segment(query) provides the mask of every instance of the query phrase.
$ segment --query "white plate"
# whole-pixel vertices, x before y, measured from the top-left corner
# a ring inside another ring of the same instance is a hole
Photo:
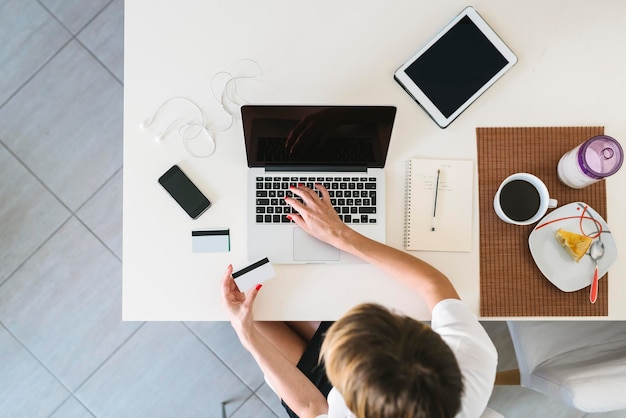
[[[597,233],[596,223],[588,218],[593,218],[601,224],[602,228],[601,240],[604,244],[605,251],[603,257],[599,261],[599,276],[603,278],[617,257],[617,250],[614,239],[606,222],[598,213],[586,204],[581,202],[575,202],[556,209],[539,221],[529,236],[529,246],[533,259],[544,276],[558,288],[565,292],[571,292],[579,290],[591,284],[595,265],[588,252],[576,263],[556,240],[555,233],[560,228],[573,232],[593,236]],[[585,207],[587,207],[582,223],[580,218],[583,213]]]

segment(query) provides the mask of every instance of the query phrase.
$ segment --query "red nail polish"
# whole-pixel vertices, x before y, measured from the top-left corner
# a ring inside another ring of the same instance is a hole
[[[262,284],[257,284],[256,288],[255,288],[257,291],[261,289],[260,288],[262,287]]]

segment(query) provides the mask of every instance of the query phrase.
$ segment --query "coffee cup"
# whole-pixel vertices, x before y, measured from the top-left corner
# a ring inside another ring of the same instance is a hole
[[[543,217],[549,208],[553,208],[557,206],[557,200],[550,198],[547,187],[538,177],[528,173],[515,173],[506,178],[500,185],[494,197],[494,209],[498,217],[505,222],[517,225],[529,225],[537,222]]]

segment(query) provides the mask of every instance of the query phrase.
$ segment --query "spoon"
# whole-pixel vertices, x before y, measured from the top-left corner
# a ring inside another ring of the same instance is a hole
[[[595,261],[595,267],[593,280],[591,284],[590,293],[590,302],[595,303],[597,299],[598,291],[598,261],[604,254],[604,245],[601,240],[595,240],[591,246],[589,254],[591,258]]]

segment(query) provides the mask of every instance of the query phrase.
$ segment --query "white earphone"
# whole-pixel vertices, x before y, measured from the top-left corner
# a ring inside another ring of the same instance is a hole
[[[261,76],[261,70],[259,64],[251,59],[242,59],[235,64],[230,71],[221,71],[213,75],[211,82],[211,91],[213,96],[220,104],[225,113],[230,117],[230,122],[226,127],[219,129],[210,129],[206,126],[203,111],[193,100],[182,96],[171,97],[159,105],[151,118],[144,121],[140,124],[140,129],[147,129],[153,124],[164,107],[175,101],[182,101],[191,105],[200,114],[198,119],[186,117],[176,119],[172,122],[160,133],[153,138],[158,142],[162,142],[177,126],[178,133],[182,140],[184,148],[192,157],[205,158],[210,156],[215,152],[216,144],[212,134],[219,132],[225,132],[233,126],[236,114],[230,109],[229,105],[238,107],[247,102],[238,94],[236,79],[255,79]],[[210,149],[207,153],[199,154],[189,147],[189,141],[199,140],[205,135],[210,144]],[[236,67],[241,66],[242,63],[252,63],[255,67],[255,72],[251,75],[234,75]],[[215,93],[214,85],[215,81],[220,76],[227,76],[226,80],[219,95]]]

